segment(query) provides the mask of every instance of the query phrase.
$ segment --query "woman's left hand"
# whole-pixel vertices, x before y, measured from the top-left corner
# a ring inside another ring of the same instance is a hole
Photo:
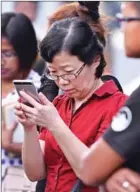
[[[140,192],[140,175],[137,173],[131,170],[126,168],[121,168],[123,169],[120,169],[113,174],[107,181],[105,185],[106,188],[108,192],[116,192],[114,191],[121,192]]]
[[[40,102],[39,104],[36,100],[26,93],[22,91],[20,93],[23,98],[30,104],[34,107],[30,107],[22,103],[21,104],[22,111],[24,112],[25,116],[31,120],[31,121],[37,125],[44,127],[48,127],[46,128],[51,131],[52,129],[56,127],[57,123],[62,120],[57,110],[53,104],[41,93],[39,93]]]

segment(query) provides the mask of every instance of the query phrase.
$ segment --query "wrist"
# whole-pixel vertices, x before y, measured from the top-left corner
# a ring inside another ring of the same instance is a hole
[[[62,119],[60,117],[59,119],[55,121],[55,123],[51,126],[49,130],[51,130],[49,131],[53,133],[51,134],[56,134],[62,131],[63,128],[67,126],[66,125]]]
[[[24,130],[24,132],[28,132],[26,133],[31,132],[34,130],[38,130],[37,129],[36,125],[33,125],[29,126],[23,126]]]

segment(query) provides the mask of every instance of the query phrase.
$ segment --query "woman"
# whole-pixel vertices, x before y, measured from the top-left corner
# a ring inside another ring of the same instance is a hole
[[[3,111],[8,105],[13,103],[18,100],[18,96],[13,86],[12,80],[17,79],[33,79],[33,80],[38,88],[40,85],[40,77],[35,71],[31,70],[34,62],[37,56],[37,42],[35,32],[32,25],[30,20],[26,16],[22,14],[8,13],[3,13],[1,23],[1,51],[2,61],[1,65],[2,87],[2,99]],[[2,180],[3,180],[8,169],[8,167],[15,166],[22,167],[21,154],[21,148],[23,137],[23,132],[19,125],[16,121],[16,117],[12,114],[15,112],[12,112],[10,118],[11,124],[7,128],[5,122],[3,122],[2,131]]]
[[[111,81],[103,83],[101,80],[101,76],[105,65],[103,57],[103,47],[99,42],[95,33],[94,33],[86,22],[77,18],[70,18],[59,21],[52,25],[46,36],[41,43],[40,48],[42,56],[47,62],[47,66],[49,70],[48,77],[54,80],[60,89],[65,93],[54,100],[54,105],[47,100],[41,93],[40,98],[42,104],[37,103],[29,96],[25,93],[21,91],[22,97],[34,105],[34,109],[20,103],[16,107],[16,115],[18,116],[18,120],[23,124],[24,128],[25,138],[23,146],[23,159],[25,172],[31,180],[38,180],[47,177],[47,182],[46,191],[70,191],[76,182],[76,180],[79,175],[75,168],[69,164],[75,164],[79,158],[71,158],[68,162],[63,153],[61,150],[68,146],[63,146],[59,143],[63,142],[63,136],[59,137],[58,135],[62,133],[69,132],[65,136],[66,140],[69,134],[70,134],[72,140],[79,138],[85,150],[100,137],[110,123],[112,117],[122,105],[127,98],[125,95],[118,91],[118,89],[115,84]],[[39,143],[36,128],[36,124],[44,127],[40,135],[40,141]],[[84,186],[84,191],[98,191],[98,189]],[[80,150],[77,144],[74,148],[68,148],[73,153]],[[58,138],[54,136],[57,134]],[[59,144],[60,148],[56,145]],[[62,129],[65,132],[61,132]]]

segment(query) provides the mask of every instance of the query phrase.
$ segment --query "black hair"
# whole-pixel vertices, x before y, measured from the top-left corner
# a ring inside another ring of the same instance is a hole
[[[99,42],[95,32],[93,32],[87,22],[76,17],[72,17],[74,18],[69,18],[58,21],[55,22],[50,29],[45,37],[40,44],[40,49],[41,55],[44,59],[46,61],[51,63],[56,54],[60,53],[61,51],[65,51],[71,54],[76,56],[87,65],[91,65],[96,55],[100,55],[101,57],[101,61],[99,65],[96,70],[96,74],[95,74],[97,78],[101,77],[105,64],[103,61],[103,47],[101,43]]]
[[[88,13],[92,18],[94,21],[98,20],[100,17],[99,12],[98,8],[99,10],[99,7],[100,1],[78,1],[81,6],[83,6],[87,8],[89,12]]]
[[[16,14],[12,12],[8,12],[10,13],[4,13],[2,14],[1,23],[1,33],[2,37],[6,37],[9,41],[15,50],[19,58],[20,64],[21,69],[26,70],[30,70],[37,56],[37,41],[35,32],[32,24],[28,17],[21,13]]]

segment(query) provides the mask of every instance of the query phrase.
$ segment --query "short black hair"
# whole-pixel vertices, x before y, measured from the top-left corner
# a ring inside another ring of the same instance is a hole
[[[101,61],[99,65],[96,70],[96,74],[95,74],[97,78],[101,77],[105,64],[103,54],[103,47],[100,43],[95,33],[86,22],[76,17],[72,17],[74,18],[69,18],[58,21],[55,22],[50,29],[45,37],[40,44],[40,49],[41,55],[44,59],[46,61],[51,63],[53,60],[54,56],[62,51],[65,51],[71,54],[76,56],[87,65],[91,65],[96,55],[100,55],[101,57]]]
[[[1,24],[1,33],[2,37],[6,37],[9,41],[15,50],[19,58],[20,64],[20,68],[24,70],[30,70],[37,56],[37,51],[38,53],[37,46],[37,40],[36,36],[35,31],[31,22],[29,18],[23,14],[21,13],[19,13],[17,14],[12,12],[2,13]]]

